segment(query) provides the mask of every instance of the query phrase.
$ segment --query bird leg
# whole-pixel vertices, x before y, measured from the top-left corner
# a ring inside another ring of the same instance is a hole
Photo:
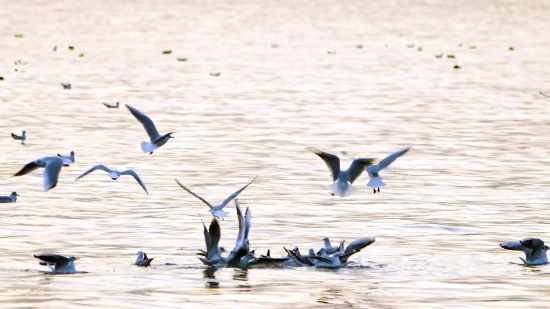
[[[152,153],[154,152],[150,152],[150,155],[154,154]]]
[[[331,193],[331,196],[334,196],[334,193]]]
[[[373,193],[376,194],[376,189],[373,188]]]
[[[377,191],[379,194],[380,190],[379,187]]]

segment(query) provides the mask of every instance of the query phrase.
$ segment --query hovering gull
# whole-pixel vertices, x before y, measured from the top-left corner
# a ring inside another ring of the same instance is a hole
[[[202,263],[211,267],[221,267],[225,265],[226,261],[221,255],[225,248],[218,246],[221,235],[221,229],[218,220],[215,218],[213,218],[208,231],[203,221],[203,231],[207,250],[206,251],[204,257],[198,258]]]
[[[234,199],[254,181],[258,176],[258,174],[255,178],[246,185],[237,191],[232,194],[227,198],[221,204],[217,206],[213,206],[208,202],[188,189],[176,180],[179,186],[200,200],[204,203],[209,206],[211,214],[215,217],[224,219],[222,218],[226,217],[229,213],[222,210],[230,201]]]
[[[543,241],[537,238],[526,238],[519,241],[501,243],[500,247],[510,250],[523,251],[527,257],[524,260],[521,256],[520,258],[525,264],[530,265],[540,265],[548,263],[547,254],[548,246],[545,245]]]
[[[324,247],[326,251],[329,255],[334,253],[338,251],[339,249],[339,247],[334,247],[332,246],[330,241],[328,237],[324,237],[326,238],[323,238],[324,243]]]
[[[0,203],[9,203],[16,202],[18,194],[14,191],[9,195],[11,196],[0,196]]]
[[[40,265],[47,266],[50,268],[53,273],[68,274],[72,274],[76,273],[74,262],[77,258],[73,256],[68,257],[68,258],[60,255],[50,254],[37,254],[39,255],[34,255],[34,257],[41,260]]]
[[[64,161],[64,166],[68,166],[73,163],[75,162],[75,152],[73,151],[71,151],[69,156],[63,156],[58,153],[57,156],[62,158]]]
[[[338,156],[318,150],[314,148],[309,148],[309,150],[319,156],[325,163],[331,173],[333,180],[333,184],[329,186],[333,196],[334,195],[342,197],[348,197],[355,193],[356,189],[352,185],[355,180],[362,174],[365,168],[372,164],[373,158],[358,158],[353,161],[348,169],[344,171],[340,169],[340,160]]]
[[[148,194],[148,192],[145,185],[137,174],[132,170],[126,170],[121,172],[117,170],[112,170],[103,165],[97,165],[93,167],[84,172],[79,176],[75,179],[75,181],[98,169],[106,172],[109,173],[109,177],[113,180],[117,180],[121,175],[130,175],[134,177],[136,181],[140,184],[147,194]]]
[[[550,98],[550,96],[545,94],[541,92],[539,93],[545,97]]]
[[[16,177],[25,175],[35,170],[40,167],[44,168],[44,172],[43,176],[44,180],[44,191],[47,191],[55,187],[56,187],[59,175],[64,163],[64,158],[57,156],[55,157],[45,157],[31,162],[27,164],[18,172],[10,177]]]
[[[229,254],[226,259],[228,267],[238,267],[242,257],[246,256],[250,252],[249,248],[249,244],[248,235],[251,228],[251,210],[247,207],[245,215],[243,216],[239,206],[238,200],[235,199],[237,214],[239,221],[239,232],[236,241],[236,245],[232,251]]]
[[[141,122],[146,131],[150,138],[151,142],[142,141],[141,146],[143,152],[153,154],[154,151],[163,145],[167,143],[170,138],[175,138],[170,135],[176,132],[171,132],[161,136],[158,132],[152,120],[147,116],[135,108],[130,106],[126,104],[125,105],[136,119]]]
[[[112,104],[104,103],[102,104],[108,108],[119,108],[119,102],[116,102],[116,104]]]
[[[26,137],[26,131],[22,131],[22,135],[20,136],[17,135],[13,133],[11,133],[12,138],[15,140],[21,140],[21,142],[24,146],[25,145]]]
[[[65,89],[71,89],[71,84],[70,83],[64,84],[65,83],[60,83],[63,87]]]
[[[393,163],[395,160],[409,151],[411,147],[407,147],[393,153],[384,159],[379,162],[380,163],[370,165],[366,169],[369,176],[369,181],[367,185],[368,187],[372,187],[375,194],[377,190],[373,188],[377,188],[379,193],[380,191],[379,187],[386,186],[379,175],[379,172],[383,170]]]
[[[141,251],[140,250],[137,254],[137,259],[136,257],[135,265],[139,266],[143,266],[145,267],[150,266],[150,265],[154,258],[149,259],[145,253]]]

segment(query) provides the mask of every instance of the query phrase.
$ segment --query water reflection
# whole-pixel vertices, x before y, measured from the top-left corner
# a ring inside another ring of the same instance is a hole
[[[218,280],[216,280],[215,274],[218,269],[219,268],[215,268],[207,267],[203,272],[203,278],[208,279],[210,280],[206,280],[205,286],[211,288],[218,288],[220,284]]]

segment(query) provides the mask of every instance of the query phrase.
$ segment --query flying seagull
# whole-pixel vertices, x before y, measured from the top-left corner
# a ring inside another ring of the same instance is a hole
[[[176,180],[179,186],[200,200],[204,203],[209,206],[210,210],[209,210],[214,217],[221,218],[223,219],[225,217],[230,213],[223,211],[223,208],[230,202],[234,199],[254,181],[258,176],[258,174],[256,177],[247,184],[232,194],[222,202],[223,203],[217,206],[214,206],[201,197],[197,195],[188,189]]]
[[[22,131],[22,135],[20,136],[13,133],[11,133],[12,138],[15,140],[21,140],[21,144],[25,145],[26,137],[26,131]]]
[[[145,267],[150,266],[150,265],[154,258],[150,258],[150,260],[147,256],[145,252],[139,251],[137,254],[137,259],[136,257],[135,265],[139,266],[143,266]]]
[[[71,151],[69,156],[63,156],[58,153],[57,156],[63,158],[64,160],[64,166],[68,166],[73,163],[75,162],[75,152],[73,151]]]
[[[362,174],[365,168],[372,164],[373,158],[358,158],[353,161],[348,169],[349,170],[340,170],[340,160],[338,156],[318,150],[314,148],[309,148],[309,150],[319,156],[326,164],[330,172],[333,179],[333,184],[329,186],[333,196],[334,195],[342,197],[346,197],[350,196],[356,192],[356,190],[352,185],[355,180]]]
[[[117,170],[112,170],[103,165],[97,165],[87,170],[75,179],[75,181],[98,169],[107,172],[112,180],[116,180],[122,175],[130,175],[134,177],[136,181],[140,184],[147,194],[148,194],[148,192],[145,185],[140,178],[137,173],[136,173],[132,170],[125,170],[121,172]]]
[[[44,168],[44,172],[43,176],[44,180],[44,191],[47,191],[53,188],[57,185],[59,175],[62,168],[64,164],[64,158],[57,156],[55,157],[45,157],[31,162],[27,164],[18,172],[10,177],[16,177],[25,175],[41,167]]]
[[[146,131],[150,138],[150,142],[144,141],[140,144],[143,152],[153,154],[154,151],[163,145],[167,143],[170,138],[175,138],[170,135],[176,132],[171,132],[161,136],[158,132],[152,120],[147,116],[135,108],[130,106],[126,104],[125,105],[136,119],[141,122]]]
[[[548,246],[545,245],[543,241],[537,238],[526,238],[519,241],[515,241],[502,243],[500,245],[501,248],[510,250],[523,251],[526,256],[524,260],[521,256],[520,258],[525,264],[530,265],[540,265],[548,263],[547,254]]]
[[[379,186],[380,188],[386,185],[382,180],[380,176],[379,177],[379,172],[383,170],[392,164],[395,160],[403,155],[409,151],[411,147],[407,147],[393,153],[384,159],[379,162],[375,164],[369,165],[366,169],[369,177],[369,181],[367,186],[373,188],[373,192],[375,193],[377,192],[375,188],[378,188],[378,192],[380,192]]]
[[[14,191],[9,195],[11,196],[0,196],[0,203],[9,203],[16,202],[18,194]]]
[[[38,254],[33,256],[41,260],[40,265],[47,266],[50,268],[53,273],[68,274],[72,274],[76,273],[74,262],[77,258],[73,256],[66,257],[64,256],[52,254]]]

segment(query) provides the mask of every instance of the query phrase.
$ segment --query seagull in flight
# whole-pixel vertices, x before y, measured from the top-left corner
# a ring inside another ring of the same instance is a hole
[[[140,144],[143,152],[153,154],[154,151],[163,145],[167,143],[170,138],[175,138],[170,135],[176,132],[172,132],[168,133],[161,136],[158,132],[152,120],[147,116],[140,111],[127,104],[125,105],[136,119],[141,122],[146,131],[150,138],[150,142],[144,141]]]
[[[66,160],[62,157],[56,156],[54,157],[45,157],[31,162],[27,164],[18,172],[10,177],[16,177],[25,175],[41,167],[44,168],[44,172],[43,176],[44,180],[44,191],[47,191],[53,188],[57,185],[59,175],[62,168]]]
[[[179,186],[200,200],[204,203],[209,206],[210,210],[209,210],[212,215],[217,218],[222,218],[226,217],[229,213],[222,210],[229,202],[234,199],[252,183],[258,176],[258,174],[256,177],[243,187],[232,194],[227,198],[219,205],[218,206],[214,206],[207,201],[201,197],[197,195],[188,189],[176,180]]]
[[[13,133],[11,133],[12,138],[15,140],[21,140],[21,144],[25,145],[26,137],[26,131],[22,131],[22,135],[20,135],[20,136]]]
[[[71,151],[69,156],[63,156],[58,153],[57,156],[63,158],[64,160],[64,166],[68,166],[73,163],[75,162],[75,152],[73,151]]]
[[[41,260],[40,265],[47,266],[50,268],[53,273],[64,274],[72,274],[76,273],[74,262],[77,258],[73,256],[67,257],[59,255],[51,254],[38,254],[33,256]]]
[[[75,179],[76,182],[79,179],[96,170],[101,170],[107,172],[112,180],[116,180],[122,175],[130,175],[134,177],[136,181],[140,184],[147,194],[148,194],[148,192],[145,185],[140,178],[137,173],[132,170],[125,170],[121,172],[117,170],[112,170],[107,167],[103,165],[97,165],[87,170]]]
[[[339,157],[333,154],[327,153],[314,148],[309,148],[309,150],[320,157],[325,163],[331,173],[333,180],[333,184],[329,186],[333,196],[348,197],[354,194],[356,191],[352,184],[375,159],[369,158],[358,158],[353,161],[347,170],[340,170],[340,161]]]
[[[382,180],[380,176],[379,177],[379,172],[390,166],[395,160],[403,155],[409,151],[411,147],[407,147],[393,153],[387,157],[376,164],[369,165],[366,169],[369,177],[369,181],[367,186],[373,188],[373,192],[377,194],[376,188],[378,188],[378,192],[380,192],[379,186],[380,188],[386,185]]]
[[[541,239],[535,238],[526,238],[519,241],[515,241],[502,243],[500,245],[501,248],[509,250],[522,251],[524,252],[526,256],[525,258],[519,257],[525,264],[530,265],[540,265],[548,263],[547,252],[548,248]]]

